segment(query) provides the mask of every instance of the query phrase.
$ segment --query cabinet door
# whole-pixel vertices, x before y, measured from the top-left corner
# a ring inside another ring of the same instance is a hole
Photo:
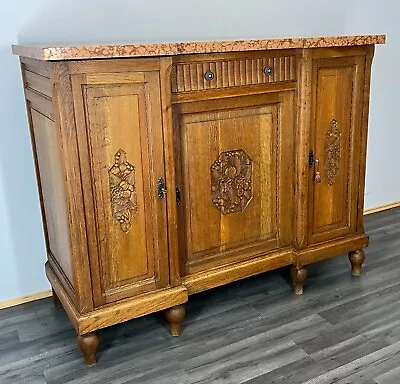
[[[176,107],[175,111],[176,146],[178,165],[178,184],[182,191],[179,226],[180,248],[183,263],[182,268],[184,274],[194,273],[214,266],[251,258],[290,243],[291,221],[293,152],[292,148],[293,130],[293,92],[251,96],[191,103]]]
[[[143,293],[167,286],[169,281],[165,199],[160,199],[157,194],[157,179],[164,176],[164,163],[159,83],[158,72],[134,72],[130,73],[91,74],[86,76],[78,75],[73,78],[78,129],[86,215],[90,254],[90,265],[92,277],[94,301],[95,306]]]
[[[357,218],[357,207],[360,159],[360,147],[362,116],[362,98],[365,56],[361,56],[319,59],[313,61],[313,100],[312,104],[311,149],[314,153],[314,165],[310,167],[309,204],[309,243],[314,243],[352,234],[356,232]]]

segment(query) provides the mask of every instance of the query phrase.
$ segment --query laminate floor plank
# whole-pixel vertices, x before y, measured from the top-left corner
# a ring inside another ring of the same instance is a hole
[[[400,384],[400,207],[365,216],[365,227],[370,236],[370,245],[366,250],[367,257],[360,278],[353,278],[350,273],[350,264],[346,254],[307,267],[309,273],[303,296],[293,296],[287,267],[272,271],[192,296],[186,305],[187,313],[182,335],[178,338],[170,337],[163,313],[156,313],[99,331],[101,342],[98,354],[99,362],[94,368],[85,367],[76,344],[76,334],[64,311],[54,308],[51,297],[0,311],[0,384],[128,384],[192,384],[196,383],[253,384],[332,384]]]

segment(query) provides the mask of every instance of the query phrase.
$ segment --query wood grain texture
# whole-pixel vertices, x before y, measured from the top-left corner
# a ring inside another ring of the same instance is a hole
[[[313,64],[313,106],[312,113],[313,125],[311,143],[315,158],[314,166],[310,167],[309,196],[309,230],[308,234],[310,244],[355,233],[357,225],[357,201],[359,182],[359,141],[362,118],[362,101],[364,66],[364,57],[314,59]],[[321,175],[321,182],[317,183],[314,175],[318,170]]]
[[[140,295],[111,304],[106,305],[93,311],[82,314],[78,313],[64,286],[54,272],[50,264],[46,262],[46,274],[73,325],[80,336],[97,330],[127,321],[134,318],[143,316],[149,313],[163,310],[188,301],[188,293],[186,288],[182,286],[174,288],[163,289]]]
[[[81,172],[77,140],[78,133],[75,121],[75,115],[71,79],[69,74],[68,65],[65,63],[53,63],[51,69],[51,78],[54,85],[53,94],[55,117],[56,124],[60,132],[64,168],[65,172],[69,227],[70,231],[70,239],[71,257],[74,273],[74,296],[69,292],[71,300],[75,303],[75,311],[80,312],[88,311],[93,309],[91,274],[89,265],[88,248],[88,243],[86,231],[86,224],[84,204],[82,197],[82,190],[83,182]],[[69,288],[64,285],[65,290]]]
[[[90,226],[87,231],[89,235],[92,278],[95,285],[94,295],[95,307],[100,305],[167,286],[169,281],[165,201],[157,197],[156,184],[158,177],[164,177],[164,167],[160,100],[158,91],[159,85],[158,74],[151,72],[137,72],[121,73],[117,72],[108,74],[73,75],[73,85],[75,96],[75,107],[79,114],[78,123],[82,138],[79,142],[81,155],[85,159],[84,170],[86,179],[94,188],[84,188],[83,192],[86,197],[86,219]],[[123,211],[129,202],[130,208],[124,211],[129,219],[127,223],[116,220],[115,215],[123,217]],[[126,163],[116,166],[116,155],[119,163],[122,152]],[[121,175],[121,166],[130,180]],[[104,67],[109,67],[113,63],[104,63]],[[131,257],[134,248],[136,257]],[[118,195],[123,199],[117,202]],[[130,198],[124,198],[128,192]]]
[[[73,271],[70,254],[71,254],[69,238],[67,201],[64,182],[65,178],[64,173],[64,169],[60,152],[60,137],[54,122],[50,120],[43,115],[33,109],[31,113],[35,144],[37,152],[39,169],[40,174],[47,176],[41,178],[42,182],[41,186],[43,195],[47,234],[48,250],[53,256],[61,268],[68,280],[69,284],[73,284],[74,280]]]
[[[179,245],[178,222],[178,214],[176,198],[176,194],[178,186],[176,172],[176,163],[174,145],[174,129],[172,112],[171,83],[171,76],[172,58],[165,57],[160,60],[160,76],[161,98],[164,144],[164,153],[167,196],[166,195],[168,222],[168,242],[169,258],[170,280],[170,286],[174,287],[181,285]]]
[[[186,255],[186,274],[198,271],[228,262],[234,258],[238,260],[256,255],[261,247],[264,252],[289,243],[290,232],[287,228],[290,222],[283,213],[290,210],[291,201],[286,170],[292,162],[291,153],[290,133],[293,126],[293,96],[278,94],[234,99],[210,103],[203,102],[177,107],[175,125],[178,133],[175,147],[182,174],[178,184],[182,190],[183,202],[180,207],[181,221],[180,233],[186,234],[186,245],[181,241],[181,255]],[[282,238],[278,237],[278,227],[281,232]],[[278,163],[282,170],[282,173],[278,173]],[[236,200],[242,202],[235,207]],[[289,198],[283,200],[283,193]]]
[[[306,293],[301,297],[294,297],[288,282],[286,269],[275,270],[193,296],[186,306],[188,316],[180,338],[170,338],[167,321],[157,314],[150,315],[98,331],[102,342],[108,348],[99,347],[97,368],[89,369],[82,364],[81,354],[76,347],[76,334],[63,310],[54,308],[51,297],[0,311],[0,336],[2,352],[0,356],[0,382],[5,384],[24,383],[57,384],[94,383],[103,384],[123,382],[147,384],[160,383],[189,384],[201,382],[272,384],[330,383],[397,384],[400,364],[400,285],[398,279],[400,250],[400,208],[365,216],[365,228],[371,235],[371,243],[366,253],[365,273],[358,279],[349,278],[347,256],[343,256],[310,265]]]

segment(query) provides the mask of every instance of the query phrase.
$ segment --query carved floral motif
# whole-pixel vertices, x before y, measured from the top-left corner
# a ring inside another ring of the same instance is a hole
[[[324,169],[326,177],[330,186],[332,186],[334,182],[335,178],[339,172],[340,168],[341,142],[340,143],[341,133],[337,122],[334,118],[331,122],[331,126],[327,133],[325,137],[325,164]]]
[[[241,148],[240,150],[222,152],[217,159],[211,166],[211,195],[213,204],[223,215],[243,211],[253,197],[252,186],[252,175],[253,171],[252,160]]]
[[[123,232],[127,232],[131,229],[133,215],[138,211],[137,197],[135,183],[135,167],[128,162],[126,152],[121,149],[115,154],[115,162],[109,170],[109,179],[111,203],[112,215],[119,222]]]

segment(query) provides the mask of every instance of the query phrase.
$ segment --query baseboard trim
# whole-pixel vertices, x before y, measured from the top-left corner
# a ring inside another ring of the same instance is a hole
[[[43,291],[33,294],[24,296],[0,302],[0,310],[3,309],[15,306],[33,301],[45,298],[52,296],[52,291],[50,290],[45,290],[47,291]]]
[[[364,215],[368,215],[370,214],[379,212],[394,208],[400,207],[400,201],[393,203],[381,206],[380,206],[370,209],[364,211]]]
[[[47,290],[33,294],[13,299],[0,302],[0,310],[22,304],[41,299],[49,297],[53,294],[51,290]],[[364,215],[367,215],[379,212],[398,207],[400,207],[400,201],[377,207],[370,209],[364,211]]]

